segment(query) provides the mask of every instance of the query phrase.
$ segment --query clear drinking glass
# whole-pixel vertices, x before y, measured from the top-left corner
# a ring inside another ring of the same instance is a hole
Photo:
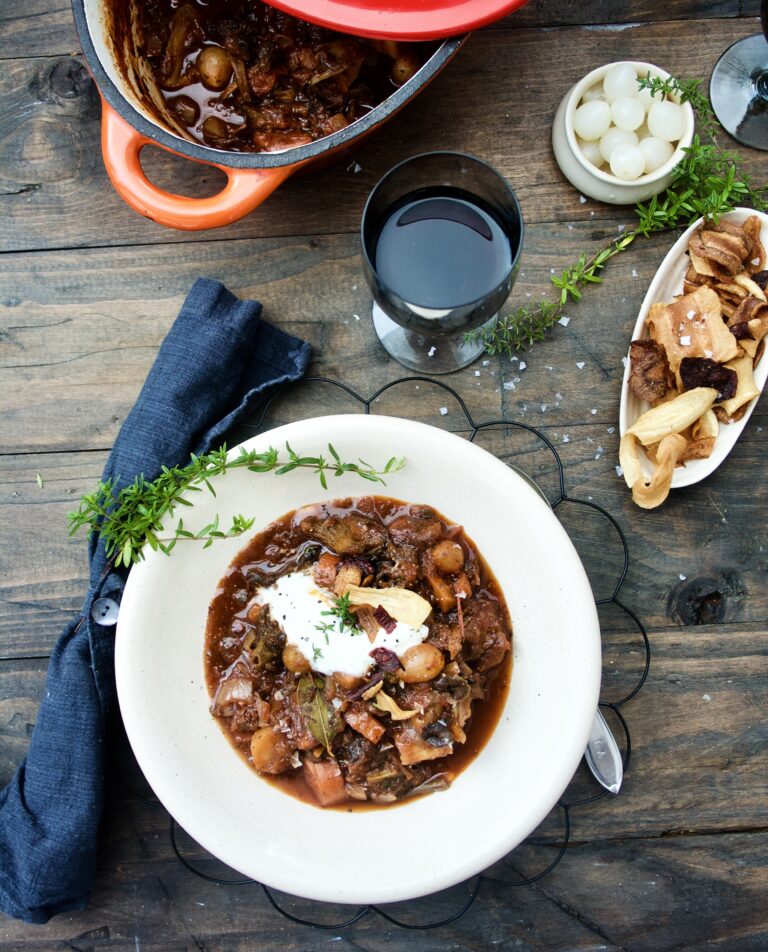
[[[710,101],[718,120],[727,132],[740,143],[757,149],[768,150],[768,0],[763,0],[761,7],[761,22],[763,33],[742,39],[729,47],[715,65],[710,82]]]
[[[374,296],[373,321],[377,335],[388,353],[406,367],[421,372],[442,375],[467,366],[483,352],[482,342],[465,340],[466,333],[490,324],[507,298],[517,275],[523,238],[523,224],[519,204],[508,182],[488,164],[472,156],[449,152],[435,152],[419,155],[402,162],[381,179],[369,197],[362,216],[361,233],[364,274]]]

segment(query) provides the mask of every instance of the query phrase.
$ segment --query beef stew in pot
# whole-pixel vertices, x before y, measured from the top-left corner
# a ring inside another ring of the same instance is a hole
[[[374,108],[413,76],[435,50],[437,45],[368,40],[335,32],[304,22],[256,0],[112,0],[113,15],[122,33],[133,37],[139,59],[149,65],[157,94],[150,97],[182,136],[214,148],[240,152],[273,152],[298,147],[341,130]]]

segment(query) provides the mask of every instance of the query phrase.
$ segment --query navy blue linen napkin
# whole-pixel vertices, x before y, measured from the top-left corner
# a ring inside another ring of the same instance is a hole
[[[108,714],[114,709],[114,629],[92,620],[93,601],[107,596],[119,602],[126,572],[110,571],[102,544],[90,540],[90,587],[80,615],[60,636],[51,657],[45,691],[26,758],[0,796],[0,908],[10,916],[41,924],[57,913],[84,907],[92,887],[98,828],[102,811]],[[191,452],[201,453],[219,445],[225,432],[276,386],[302,377],[310,356],[310,346],[262,321],[260,303],[239,300],[216,281],[198,279],[163,344],[136,403],[120,431],[105,468],[103,478],[116,477],[129,484],[140,472],[152,480],[162,467],[188,463]]]

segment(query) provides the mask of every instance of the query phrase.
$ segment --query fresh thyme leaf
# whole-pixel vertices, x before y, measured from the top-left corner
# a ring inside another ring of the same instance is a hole
[[[336,617],[339,631],[340,633],[346,628],[351,630],[353,634],[358,634],[360,631],[355,615],[351,612],[350,597],[348,593],[334,599],[332,606],[329,610],[322,611],[320,615]],[[328,627],[332,630],[332,625]]]
[[[638,79],[639,89],[650,89],[654,95],[671,95],[691,104],[696,114],[698,125],[708,142],[696,134],[674,172],[672,184],[665,192],[635,206],[636,223],[633,227],[610,241],[593,256],[582,254],[576,262],[550,281],[560,292],[556,301],[544,300],[500,316],[488,330],[468,332],[467,340],[482,339],[487,353],[511,355],[545,339],[548,333],[564,315],[567,305],[581,300],[585,286],[602,283],[601,272],[613,257],[626,250],[639,237],[648,238],[657,233],[688,226],[700,217],[716,219],[738,206],[748,206],[760,211],[768,211],[768,185],[754,186],[736,153],[721,148],[716,137],[720,128],[700,80],[659,79],[647,76]]]
[[[324,698],[324,678],[316,675],[305,675],[300,678],[297,689],[297,696],[299,708],[314,739],[330,753],[333,740],[336,735],[341,729],[341,721],[340,716],[333,706]]]
[[[102,538],[108,556],[118,566],[129,566],[142,559],[142,548],[146,543],[168,555],[179,540],[201,541],[208,548],[215,540],[240,536],[254,525],[255,518],[236,514],[228,528],[220,527],[218,514],[208,526],[196,533],[186,530],[180,518],[170,537],[160,536],[163,520],[173,515],[176,507],[193,505],[183,494],[206,489],[216,496],[212,480],[232,469],[243,468],[251,472],[283,474],[298,468],[309,468],[317,473],[323,487],[327,488],[327,471],[337,476],[351,473],[363,479],[384,482],[382,475],[401,469],[406,460],[397,458],[397,465],[378,470],[368,464],[342,462],[335,450],[328,446],[336,464],[330,466],[322,456],[302,457],[286,444],[287,460],[273,447],[262,453],[241,448],[239,456],[228,460],[226,445],[205,455],[192,454],[186,466],[172,467],[162,466],[160,475],[151,481],[140,475],[129,485],[121,487],[119,476],[100,482],[94,492],[82,496],[78,509],[68,514],[69,536],[83,529],[90,535]],[[38,486],[42,489],[42,477],[37,473]]]

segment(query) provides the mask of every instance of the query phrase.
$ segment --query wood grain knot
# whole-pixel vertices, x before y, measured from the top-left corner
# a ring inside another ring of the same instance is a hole
[[[85,64],[73,57],[66,57],[57,61],[53,66],[49,74],[48,80],[52,96],[59,100],[72,100],[90,94],[94,88],[94,84]]]
[[[722,622],[732,599],[744,596],[743,588],[737,579],[723,575],[719,577],[704,576],[683,581],[673,589],[668,599],[668,612],[673,621],[686,626],[716,624]]]

